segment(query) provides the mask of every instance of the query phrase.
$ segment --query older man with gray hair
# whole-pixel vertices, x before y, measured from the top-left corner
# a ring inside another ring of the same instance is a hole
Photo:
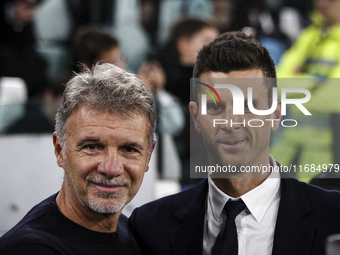
[[[48,198],[36,206],[12,229],[0,238],[0,254],[114,254],[140,254],[138,247],[129,230],[126,217],[121,214],[123,207],[132,200],[141,185],[144,174],[148,169],[148,165],[155,143],[153,136],[155,128],[155,121],[156,117],[153,105],[152,95],[139,79],[133,75],[111,64],[103,64],[94,66],[93,71],[87,70],[77,75],[67,83],[62,102],[56,116],[56,131],[53,135],[54,149],[58,165],[64,169],[64,179],[60,192]]]

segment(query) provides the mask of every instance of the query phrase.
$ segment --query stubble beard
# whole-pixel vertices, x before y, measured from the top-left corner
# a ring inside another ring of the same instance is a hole
[[[92,210],[98,213],[105,214],[113,214],[118,212],[123,209],[126,204],[127,198],[127,194],[121,194],[125,192],[122,190],[116,193],[111,193],[101,192],[97,190],[93,192],[88,192],[88,202],[87,206]],[[118,178],[109,179],[107,178],[96,178],[89,176],[86,179],[88,183],[97,183],[97,184],[101,183],[109,185],[120,185],[126,187],[124,188],[129,188],[131,185],[131,181],[126,180]]]
[[[113,214],[118,212],[123,209],[126,204],[127,200],[127,194],[124,194],[120,191],[116,193],[111,193],[101,192],[97,190],[93,191],[86,190],[86,194],[82,194],[89,199],[82,199],[81,195],[74,184],[68,171],[73,171],[67,166],[68,170],[64,170],[66,183],[70,191],[83,206],[90,209],[95,212],[102,214]],[[124,186],[123,189],[129,189],[131,185],[131,181],[116,177],[114,178],[98,177],[86,176],[87,188],[94,183],[100,183],[110,185],[120,185]]]

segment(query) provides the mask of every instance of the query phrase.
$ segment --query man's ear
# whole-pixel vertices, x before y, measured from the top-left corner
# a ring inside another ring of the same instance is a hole
[[[149,169],[149,164],[151,157],[152,154],[155,148],[156,144],[156,140],[153,140],[153,143],[148,156],[146,169],[145,171],[146,173]]]
[[[190,102],[189,105],[189,111],[192,117],[195,124],[195,128],[198,133],[201,133],[201,127],[199,121],[198,110],[197,103],[195,102]]]
[[[272,124],[271,130],[273,131],[277,130],[281,121],[281,99],[280,99],[278,100],[277,101],[277,107],[275,111],[271,114],[271,118],[273,119],[280,120],[278,121],[273,121],[273,126]]]
[[[64,160],[62,154],[63,147],[62,149],[61,144],[57,136],[57,133],[55,132],[53,133],[53,137],[54,151],[57,159],[57,163],[59,167],[63,167],[64,165]]]

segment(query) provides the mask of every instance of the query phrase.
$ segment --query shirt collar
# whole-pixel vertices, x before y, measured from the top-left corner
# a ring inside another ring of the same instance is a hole
[[[257,222],[261,222],[270,205],[271,205],[277,196],[279,191],[280,185],[280,176],[279,172],[272,171],[268,178],[258,186],[240,197],[246,205],[251,214],[253,215]],[[212,212],[214,217],[216,221],[219,221],[221,215],[225,204],[229,199],[236,200],[233,198],[221,191],[214,183],[209,174],[208,178],[209,190],[208,199],[208,203],[211,203]],[[276,165],[277,167],[275,159],[270,155],[271,164],[275,169]]]

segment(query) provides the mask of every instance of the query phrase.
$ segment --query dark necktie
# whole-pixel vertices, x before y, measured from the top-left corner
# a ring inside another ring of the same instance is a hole
[[[211,255],[220,255],[224,254],[229,255],[238,255],[238,245],[237,232],[236,228],[235,219],[238,214],[245,209],[246,206],[242,200],[232,201],[229,199],[225,205],[224,209],[227,213],[227,218],[224,226],[218,236],[215,242]]]

